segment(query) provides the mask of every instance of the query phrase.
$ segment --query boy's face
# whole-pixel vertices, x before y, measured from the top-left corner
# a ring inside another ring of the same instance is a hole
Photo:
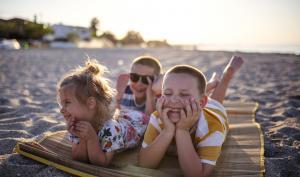
[[[146,97],[147,84],[144,84],[140,79],[136,82],[130,81],[130,87],[132,91],[135,98],[136,99],[145,99]],[[143,76],[154,76],[154,68],[153,68],[149,66],[138,64],[134,64],[131,69],[130,73],[134,73]]]
[[[92,111],[87,108],[87,106],[79,102],[75,95],[74,90],[74,89],[69,87],[69,88],[62,87],[59,91],[59,97],[61,109],[60,111],[63,115],[66,120],[70,119],[71,117],[75,118],[75,120],[87,121],[91,122],[92,118]]]
[[[163,83],[162,91],[162,95],[166,97],[166,100],[164,106],[163,104],[163,109],[166,108],[170,108],[171,110],[167,113],[168,117],[173,123],[177,123],[180,119],[180,113],[182,109],[186,112],[185,109],[185,102],[190,100],[188,99],[193,98],[198,101],[200,101],[201,100],[198,88],[198,82],[196,78],[190,75],[183,73],[170,73],[165,76],[165,79]]]

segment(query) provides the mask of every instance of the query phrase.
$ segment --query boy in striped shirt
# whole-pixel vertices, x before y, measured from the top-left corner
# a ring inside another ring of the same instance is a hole
[[[157,111],[152,114],[144,138],[141,150],[139,156],[139,165],[143,167],[152,168],[157,167],[167,150],[173,144],[176,148],[177,153],[180,166],[185,176],[208,176],[212,171],[220,154],[222,145],[226,137],[228,130],[228,124],[226,112],[222,105],[229,82],[235,72],[239,69],[243,62],[242,58],[238,57],[233,57],[225,69],[221,81],[215,89],[209,99],[206,95],[206,79],[202,72],[196,68],[186,65],[179,65],[172,68],[165,74],[163,82],[162,92],[162,96],[157,103]]]

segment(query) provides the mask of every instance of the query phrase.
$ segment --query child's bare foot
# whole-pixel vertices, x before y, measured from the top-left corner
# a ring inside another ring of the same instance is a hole
[[[233,56],[230,61],[227,65],[223,72],[223,76],[225,77],[229,77],[231,78],[238,69],[242,66],[243,62],[244,62],[242,57],[237,56]]]
[[[214,72],[212,76],[208,82],[207,83],[206,91],[206,95],[209,95],[218,85],[220,81],[220,79],[219,74],[218,76],[216,72]]]
[[[121,100],[124,93],[126,87],[129,80],[129,74],[125,73],[121,74],[120,74],[117,79],[116,88],[117,91],[116,100],[119,101]]]

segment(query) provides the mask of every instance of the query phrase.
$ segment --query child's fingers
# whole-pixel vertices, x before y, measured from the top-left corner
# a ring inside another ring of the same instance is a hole
[[[79,127],[77,128],[82,128],[83,129],[88,128],[88,123],[84,121],[80,121],[75,124],[76,128]]]
[[[197,110],[197,114],[199,117],[200,111],[201,113],[201,108],[200,101],[194,101],[196,102]]]
[[[197,115],[198,110],[196,102],[194,98],[190,99],[190,100],[192,111],[192,115],[193,117]]]
[[[152,85],[152,81],[148,75],[147,77],[148,85],[151,86]]]
[[[185,105],[186,113],[186,117],[188,118],[192,117],[193,114],[191,105],[189,100],[186,100],[185,104],[186,106]]]
[[[167,117],[167,112],[170,111],[170,108],[165,108],[164,110],[163,108],[162,115],[163,117]]]
[[[187,116],[184,110],[182,108],[180,111],[180,118],[182,119],[186,119],[187,117]]]
[[[74,120],[70,120],[67,124],[68,127],[70,127],[74,126],[76,122]]]
[[[158,112],[159,116],[161,115],[163,106],[165,101],[165,97],[162,96],[162,97],[158,99],[158,100],[156,108]]]
[[[167,121],[168,121],[168,117],[167,114],[170,110],[170,108],[165,108],[167,109],[163,109],[162,114],[162,116],[161,117],[164,122]]]
[[[77,136],[79,136],[78,130],[77,132],[74,126],[72,126],[71,128],[70,126],[69,132],[74,135]]]

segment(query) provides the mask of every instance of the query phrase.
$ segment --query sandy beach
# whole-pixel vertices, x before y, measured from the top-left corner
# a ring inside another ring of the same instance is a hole
[[[152,55],[160,59],[162,66],[166,69],[177,64],[189,64],[201,69],[209,79],[214,71],[220,74],[232,55],[238,55],[243,57],[245,61],[243,66],[235,76],[227,93],[226,100],[245,101],[254,101],[259,103],[259,108],[256,114],[256,121],[261,125],[264,135],[266,177],[300,177],[300,56],[291,54],[259,53],[220,52],[204,51],[185,51],[177,49],[128,49],[119,48],[115,49],[48,49],[10,50],[0,50],[0,176],[71,176],[52,167],[46,166],[12,152],[17,142],[23,139],[41,138],[45,133],[65,130],[65,122],[59,111],[59,107],[56,101],[56,83],[64,73],[78,65],[82,65],[86,56],[97,59],[103,64],[107,66],[110,72],[107,76],[115,83],[116,77],[119,73],[128,72],[132,59],[140,55],[147,54]]]

